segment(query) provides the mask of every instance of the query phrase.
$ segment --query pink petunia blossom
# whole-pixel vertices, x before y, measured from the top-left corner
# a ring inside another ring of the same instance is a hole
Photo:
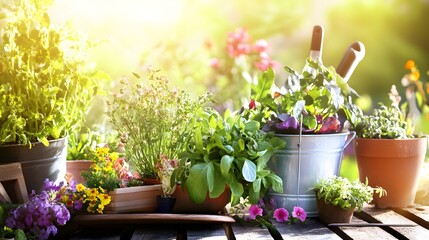
[[[263,210],[262,208],[258,207],[258,205],[251,205],[249,209],[249,213],[250,217],[251,220],[255,220],[257,215],[262,216]]]
[[[292,217],[297,218],[302,222],[304,222],[306,219],[307,215],[304,209],[300,207],[295,206],[292,213]]]
[[[273,215],[277,222],[285,222],[289,221],[289,212],[284,208],[279,208],[274,211]]]

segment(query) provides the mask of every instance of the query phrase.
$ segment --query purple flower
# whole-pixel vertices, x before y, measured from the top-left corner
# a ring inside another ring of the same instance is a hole
[[[277,222],[285,222],[289,221],[289,212],[284,208],[279,208],[274,211],[273,215]]]
[[[262,216],[263,210],[262,208],[258,207],[258,205],[251,205],[249,209],[249,213],[250,217],[251,220],[255,220],[257,215]]]
[[[292,213],[292,217],[297,218],[302,222],[304,222],[306,219],[307,215],[304,209],[300,207],[296,206],[295,206]]]

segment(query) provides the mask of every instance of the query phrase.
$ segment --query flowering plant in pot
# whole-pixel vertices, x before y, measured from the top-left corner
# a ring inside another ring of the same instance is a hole
[[[258,78],[257,84],[252,85],[252,100],[248,108],[243,109],[242,114],[248,118],[261,122],[262,131],[273,132],[286,143],[285,149],[275,152],[269,165],[285,182],[283,191],[284,195],[272,194],[276,201],[290,211],[297,203],[296,199],[302,197],[298,204],[305,209],[310,216],[317,216],[316,198],[308,190],[318,179],[340,174],[339,173],[343,150],[354,137],[354,133],[344,128],[345,120],[351,118],[353,113],[350,109],[354,107],[352,100],[357,94],[337,72],[334,67],[326,67],[319,61],[308,58],[304,69],[302,73],[285,66],[285,70],[291,74],[286,81],[287,88],[280,88],[276,86],[275,81],[276,76],[273,70],[269,69]],[[307,166],[323,165],[331,167],[308,167]],[[323,161],[320,160],[323,155]]]
[[[371,202],[373,198],[373,194],[376,194],[380,197],[386,195],[386,191],[380,187],[375,188],[368,186],[368,179],[364,184],[357,179],[351,183],[347,178],[345,178],[338,176],[334,176],[326,179],[320,179],[317,184],[314,185],[312,189],[316,194],[318,201],[319,218],[324,223],[349,223],[354,211],[361,211],[365,203]]]
[[[112,99],[108,102],[109,108],[108,114],[113,125],[120,133],[127,135],[126,144],[126,155],[131,165],[144,177],[157,177],[155,165],[162,153],[171,159],[177,159],[180,152],[184,151],[187,143],[192,136],[194,127],[193,122],[194,115],[209,98],[206,96],[201,96],[197,99],[193,99],[186,91],[175,88],[170,88],[166,77],[159,75],[159,71],[148,69],[148,75],[143,77],[137,74],[133,74],[137,78],[137,82],[133,83],[124,77],[120,80],[121,87],[119,91],[113,94]]]
[[[28,202],[13,207],[8,214],[6,214],[5,224],[11,231],[16,232],[23,231],[25,237],[15,239],[47,239],[58,236],[61,226],[63,226],[70,220],[71,216],[78,212],[99,213],[103,213],[104,207],[111,202],[109,195],[105,194],[101,188],[87,188],[81,184],[77,184],[73,181],[69,183],[62,182],[56,183],[46,178],[41,194],[35,194],[33,191]]]
[[[89,170],[81,173],[82,177],[86,180],[86,186],[93,188],[101,187],[107,191],[111,191],[117,188],[123,187],[134,186],[138,186],[143,184],[140,175],[136,172],[131,172],[129,165],[126,161],[124,157],[117,152],[111,152],[108,147],[98,147],[93,151],[92,151],[90,159],[91,159],[92,163]]]
[[[247,119],[238,114],[231,114],[228,109],[223,116],[214,109],[207,108],[200,112],[194,136],[189,142],[186,150],[180,156],[180,164],[173,174],[174,178],[178,180],[187,190],[192,201],[199,203],[205,201],[207,195],[211,198],[216,198],[226,191],[227,186],[232,194],[231,201],[233,205],[238,204],[241,197],[248,198],[251,203],[256,203],[271,187],[277,192],[281,192],[283,182],[266,164],[273,153],[284,146],[284,142],[276,138],[272,134],[260,131],[259,122]]]
[[[55,179],[63,177],[65,173],[66,150],[67,146],[66,137],[69,131],[75,126],[81,124],[93,98],[99,91],[107,76],[94,68],[95,65],[90,62],[86,52],[95,45],[86,38],[63,26],[57,26],[50,21],[47,11],[52,0],[22,0],[2,2],[2,10],[4,19],[1,30],[2,47],[0,51],[0,102],[3,107],[0,110],[0,155],[3,156],[1,162],[10,162],[21,161],[28,191],[32,189],[40,192],[45,178]],[[44,162],[40,159],[54,159],[56,161]]]
[[[355,113],[355,118],[351,119],[351,124],[350,128],[356,132],[357,136],[355,140],[355,151],[360,179],[363,183],[367,177],[371,180],[371,184],[375,184],[382,187],[388,191],[389,195],[381,199],[374,196],[374,202],[376,206],[381,208],[390,207],[406,207],[413,204],[418,184],[421,169],[427,149],[428,139],[425,135],[415,135],[412,123],[401,109],[399,105],[401,98],[394,85],[393,85],[389,94],[390,100],[393,102],[388,106],[382,103],[368,115],[364,114],[361,109],[357,108],[352,109]],[[401,179],[397,179],[397,174],[401,174]]]

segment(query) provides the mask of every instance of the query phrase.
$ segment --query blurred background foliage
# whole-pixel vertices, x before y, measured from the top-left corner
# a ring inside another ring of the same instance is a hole
[[[282,66],[287,65],[300,70],[309,54],[312,29],[314,25],[322,25],[325,29],[325,38],[323,50],[323,61],[325,65],[337,67],[347,47],[356,40],[361,41],[366,46],[366,55],[348,82],[361,96],[360,102],[369,109],[373,107],[380,101],[388,102],[387,94],[392,84],[396,84],[402,93],[401,79],[407,72],[404,66],[408,59],[415,60],[423,81],[428,79],[426,72],[429,68],[429,32],[427,28],[429,7],[429,0],[300,0],[282,0],[260,1],[236,0],[76,0],[56,0],[50,12],[54,21],[63,23],[67,22],[80,31],[89,34],[93,38],[102,42],[91,54],[100,69],[111,75],[112,81],[109,88],[114,88],[122,75],[131,76],[131,72],[141,72],[149,65],[161,70],[173,84],[197,94],[208,90],[216,92],[215,98],[225,101],[229,96],[233,96],[240,87],[240,82],[232,86],[228,79],[215,78],[212,69],[209,65],[213,55],[226,52],[226,37],[228,33],[242,27],[248,31],[253,40],[264,39],[268,42],[270,58],[281,65],[276,70],[279,79],[285,78]],[[96,101],[94,109],[87,118],[97,121],[101,115],[100,101]],[[429,133],[429,119],[423,119],[420,128]]]

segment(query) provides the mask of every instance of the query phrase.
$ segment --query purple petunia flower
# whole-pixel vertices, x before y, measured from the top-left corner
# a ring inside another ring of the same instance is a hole
[[[250,217],[251,220],[255,220],[257,215],[262,216],[263,210],[262,208],[258,207],[258,205],[251,205],[249,209],[249,213]]]
[[[279,208],[274,211],[273,215],[277,222],[285,222],[289,221],[289,212],[284,208]]]
[[[304,209],[300,207],[296,206],[295,206],[292,213],[292,217],[297,218],[302,222],[304,222],[306,219],[307,215]]]

